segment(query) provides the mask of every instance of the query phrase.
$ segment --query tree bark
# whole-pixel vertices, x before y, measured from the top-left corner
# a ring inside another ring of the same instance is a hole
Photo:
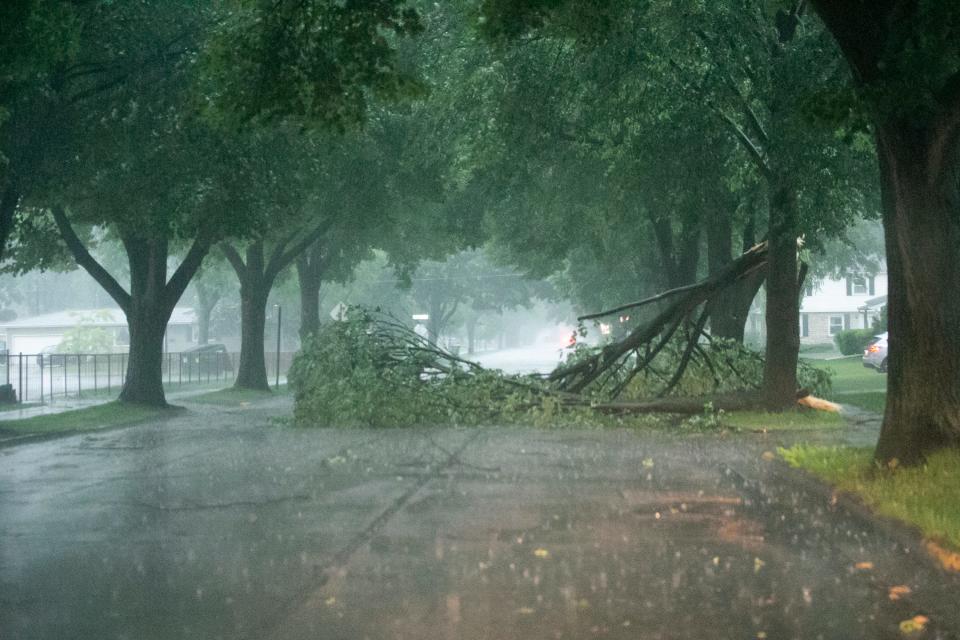
[[[163,384],[162,368],[164,339],[167,325],[174,306],[166,300],[165,292],[168,251],[168,243],[163,239],[147,240],[126,236],[123,243],[129,257],[131,284],[129,308],[125,310],[129,329],[130,341],[126,375],[119,397],[119,401],[154,406],[166,406]]]
[[[301,343],[305,343],[308,338],[318,332],[320,327],[320,289],[323,278],[323,254],[321,242],[316,242],[310,249],[297,257],[296,266],[300,295],[300,335]]]
[[[9,238],[13,230],[16,211],[20,200],[20,194],[17,188],[13,184],[9,184],[0,194],[0,262],[3,259]]]
[[[224,252],[240,280],[241,320],[241,349],[235,384],[235,388],[269,391],[269,383],[267,378],[264,343],[266,306],[273,279],[267,271],[263,241],[258,240],[248,244],[245,253],[245,261],[229,244],[223,247]]]
[[[768,409],[776,411],[786,409],[794,404],[797,387],[797,369],[800,342],[799,335],[799,271],[797,255],[797,237],[798,217],[796,192],[782,177],[773,183],[770,207],[770,220],[768,235],[769,254],[767,268],[766,323],[766,348],[762,394],[764,402]]]
[[[712,336],[736,341],[742,344],[744,340],[745,329],[752,303],[765,277],[765,270],[759,270],[730,287],[724,296],[711,299],[709,304],[710,322],[710,332]],[[732,214],[723,212],[708,220],[706,232],[707,238],[709,271],[711,275],[717,274],[734,260],[733,249],[733,227]],[[743,248],[744,252],[754,245],[753,229],[749,224],[743,235]]]
[[[280,273],[322,236],[330,228],[330,221],[326,220],[305,234],[296,229],[276,242],[267,258],[264,240],[253,240],[246,247],[246,261],[234,247],[227,243],[220,245],[223,253],[234,270],[241,284],[241,351],[235,388],[258,390],[269,390],[266,372],[264,345],[266,306],[271,289]]]
[[[960,154],[958,150],[959,125],[950,130],[934,128],[920,130],[906,122],[893,122],[876,132],[881,171],[883,207],[889,286],[889,321],[888,394],[883,426],[875,454],[878,461],[916,464],[939,448],[960,446],[960,303],[956,294],[960,291]]]
[[[267,391],[270,390],[266,369],[264,342],[266,315],[266,308],[269,291],[262,283],[248,283],[241,286],[241,354],[235,384],[237,388]]]
[[[471,355],[475,353],[476,343],[476,330],[480,320],[479,314],[470,317],[466,322],[467,338],[467,353]]]
[[[209,343],[210,335],[209,329],[211,316],[213,311],[219,302],[221,297],[218,293],[212,291],[199,281],[195,284],[196,289],[199,309],[197,314],[198,322],[198,344],[205,345]]]
[[[151,301],[142,300],[127,313],[130,340],[126,376],[118,399],[122,402],[134,403],[152,406],[166,406],[162,370],[164,337],[170,314]]]

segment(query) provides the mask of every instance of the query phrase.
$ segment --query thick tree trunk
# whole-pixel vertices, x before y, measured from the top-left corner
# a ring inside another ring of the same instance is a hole
[[[301,343],[305,343],[309,336],[316,334],[320,327],[320,289],[322,282],[322,266],[319,253],[316,246],[297,257],[296,268],[300,292],[300,335]]]
[[[130,340],[126,374],[123,386],[119,396],[119,401],[155,406],[166,406],[162,370],[164,337],[170,312],[158,306],[152,301],[143,300],[136,303],[127,316]]]
[[[237,388],[257,390],[270,390],[266,370],[264,343],[266,307],[269,289],[260,282],[246,282],[241,285],[241,351],[235,386]]]
[[[130,338],[129,355],[124,383],[119,397],[119,401],[155,406],[166,406],[162,371],[164,336],[173,307],[166,297],[166,273],[168,254],[168,243],[162,239],[143,240],[139,238],[125,237],[123,241],[129,257],[131,281],[130,303],[126,313]]]
[[[881,172],[889,289],[889,324],[888,393],[883,425],[876,451],[876,459],[914,465],[939,448],[960,446],[960,257],[960,126],[952,132],[916,129],[906,122],[897,122],[878,131],[877,138]]]
[[[797,206],[796,193],[789,185],[782,182],[774,185],[770,206],[770,221],[768,234],[769,252],[767,271],[766,321],[766,347],[763,386],[763,403],[771,410],[782,410],[794,405],[797,388],[797,368],[800,342],[799,337],[799,271],[797,255]]]
[[[728,339],[743,343],[746,325],[751,305],[764,279],[765,271],[757,271],[728,289],[724,296],[713,299],[709,302],[710,320],[710,332],[713,337]],[[730,214],[722,213],[708,221],[707,230],[708,260],[710,274],[714,276],[730,264],[735,258],[733,254],[733,224]],[[754,244],[751,230],[744,233],[744,253]]]
[[[236,388],[259,390],[269,390],[266,368],[264,345],[266,306],[272,282],[265,274],[264,243],[257,241],[249,244],[246,251],[246,261],[231,260],[240,280],[241,316],[241,351],[235,384]]]

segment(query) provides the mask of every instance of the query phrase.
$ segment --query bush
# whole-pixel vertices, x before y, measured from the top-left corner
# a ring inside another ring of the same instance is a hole
[[[835,343],[840,352],[844,355],[853,355],[861,353],[876,334],[876,329],[856,329],[841,331],[834,336]]]

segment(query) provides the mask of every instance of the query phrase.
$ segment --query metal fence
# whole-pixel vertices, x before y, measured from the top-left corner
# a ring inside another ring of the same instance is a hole
[[[126,378],[128,359],[128,353],[100,354],[76,354],[56,353],[18,354],[0,355],[0,373],[3,377],[3,383],[11,385],[18,402],[55,402],[56,398],[79,398],[118,393]],[[165,386],[172,387],[233,381],[240,353],[216,352],[188,352],[163,353],[162,374]],[[275,352],[266,354],[269,379],[272,383],[277,375],[277,363],[279,363],[279,376],[285,376],[294,354],[281,351],[279,359]]]

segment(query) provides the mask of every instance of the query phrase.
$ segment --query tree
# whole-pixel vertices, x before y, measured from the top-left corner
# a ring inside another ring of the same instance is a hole
[[[960,95],[960,8],[954,3],[931,0],[903,3],[884,0],[866,5],[848,0],[815,0],[811,3],[838,44],[854,75],[858,95],[834,94],[831,112],[858,115],[872,123],[879,161],[889,283],[889,322],[890,342],[887,401],[882,431],[875,455],[882,462],[918,463],[938,448],[960,445],[960,301],[944,293],[960,289]]]
[[[96,87],[101,99],[111,105],[111,111],[79,110],[68,112],[69,141],[59,155],[59,172],[47,176],[31,193],[28,204],[38,212],[49,208],[57,233],[74,259],[104,288],[126,314],[130,330],[130,354],[126,379],[119,398],[123,401],[155,405],[165,405],[161,374],[163,338],[169,316],[215,239],[238,221],[227,214],[228,191],[222,190],[225,166],[230,164],[208,127],[194,118],[188,99],[191,78],[189,61],[201,41],[197,32],[184,39],[184,25],[200,27],[203,12],[187,10],[186,6],[147,7],[139,5],[105,8],[109,15],[118,10],[117,21],[90,31],[103,37],[91,45],[93,55],[103,50],[107,60],[120,56],[122,72],[108,87]],[[89,251],[77,229],[92,226],[121,242],[129,264],[129,288],[125,287]],[[162,53],[162,61],[138,69],[132,68],[144,49]],[[169,257],[182,248],[184,257],[168,279]],[[175,51],[164,45],[179,42]]]
[[[709,7],[697,2],[668,5],[640,5],[614,0],[589,4],[547,0],[535,0],[516,6],[497,0],[482,2],[483,30],[492,40],[521,39],[528,50],[533,30],[590,50],[612,49],[628,61],[639,61],[630,69],[644,72],[638,81],[645,90],[651,84],[662,97],[652,103],[659,109],[653,112],[654,123],[666,105],[688,102],[713,117],[715,124],[706,128],[716,135],[721,130],[737,144],[766,193],[766,233],[769,244],[769,267],[767,271],[767,341],[764,386],[765,403],[772,409],[792,407],[797,384],[799,297],[802,271],[798,264],[797,240],[805,231],[811,236],[835,233],[849,220],[850,211],[863,211],[861,192],[850,188],[858,172],[851,170],[857,150],[837,136],[836,129],[808,117],[800,107],[813,92],[848,86],[850,80],[836,63],[837,53],[819,28],[806,22],[800,29],[801,9],[780,16],[765,3],[712,3]],[[719,242],[714,245],[722,253],[725,247]]]

